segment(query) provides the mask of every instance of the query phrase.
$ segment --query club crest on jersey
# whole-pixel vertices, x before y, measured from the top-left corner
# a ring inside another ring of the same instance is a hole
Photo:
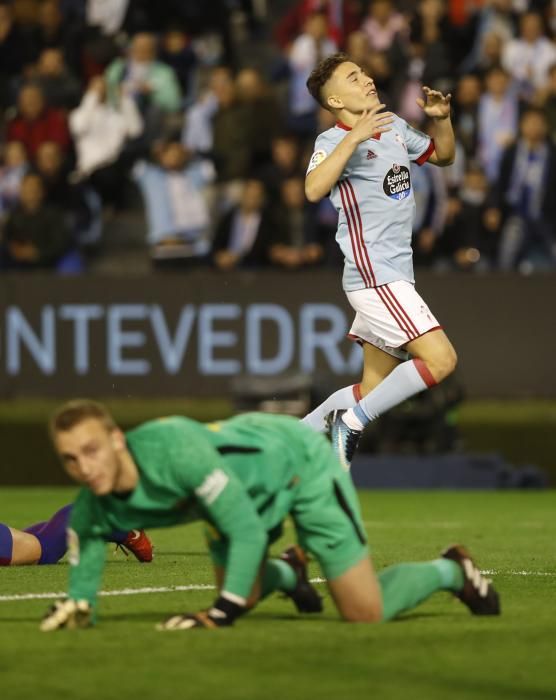
[[[408,197],[411,191],[410,171],[407,167],[394,163],[386,175],[383,182],[383,188],[384,192],[388,197],[399,201]]]
[[[377,158],[377,154],[373,152],[373,151],[369,149],[367,152],[366,159],[369,160],[376,158]]]

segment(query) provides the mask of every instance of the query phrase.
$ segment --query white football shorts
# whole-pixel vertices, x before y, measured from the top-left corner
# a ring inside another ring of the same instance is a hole
[[[442,328],[411,282],[404,281],[396,281],[382,286],[346,292],[347,297],[356,314],[348,336],[354,340],[367,342],[395,357],[406,360],[409,355],[402,348],[409,342],[433,330]]]

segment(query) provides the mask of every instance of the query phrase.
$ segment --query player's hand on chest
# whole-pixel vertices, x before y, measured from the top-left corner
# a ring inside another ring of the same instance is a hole
[[[354,176],[382,183],[386,173],[395,166],[409,168],[409,159],[407,147],[402,133],[397,128],[389,132],[381,135],[380,139],[368,139],[360,144],[348,163],[347,176]]]

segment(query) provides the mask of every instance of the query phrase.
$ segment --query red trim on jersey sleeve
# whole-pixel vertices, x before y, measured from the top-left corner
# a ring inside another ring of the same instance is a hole
[[[357,402],[359,402],[362,400],[361,385],[359,382],[358,384],[354,384],[352,388],[354,397]]]
[[[435,150],[435,144],[433,139],[431,139],[429,144],[427,148],[424,152],[419,158],[414,161],[416,164],[420,166],[427,162],[434,152]]]
[[[340,121],[337,121],[336,124],[337,127],[347,131],[351,131],[353,129],[352,128]],[[381,136],[381,132],[377,132],[371,137],[376,140],[380,140]]]

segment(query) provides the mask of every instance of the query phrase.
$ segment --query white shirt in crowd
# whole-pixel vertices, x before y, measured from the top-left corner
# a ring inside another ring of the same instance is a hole
[[[119,108],[105,102],[101,102],[98,95],[95,91],[89,91],[85,94],[79,107],[70,114],[69,120],[70,128],[76,144],[77,156],[77,171],[81,177],[86,177],[96,170],[115,161],[118,157],[127,138],[134,138],[141,134],[143,127],[143,122],[140,114],[132,98],[124,94],[120,99]]]
[[[87,24],[91,26],[99,26],[106,35],[111,36],[119,31],[124,20],[129,4],[129,0],[87,0],[86,11]]]
[[[538,89],[544,86],[546,82],[549,68],[556,62],[556,45],[546,37],[541,37],[532,43],[519,39],[513,39],[504,46],[502,54],[502,63],[505,69],[518,81],[530,84],[533,88]]]

